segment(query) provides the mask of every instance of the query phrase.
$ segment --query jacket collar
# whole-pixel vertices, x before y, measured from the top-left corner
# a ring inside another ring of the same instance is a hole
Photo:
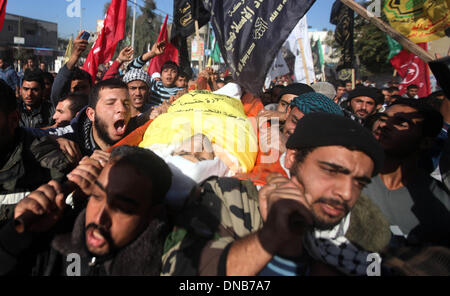
[[[120,250],[113,256],[102,261],[97,261],[96,265],[102,265],[108,275],[159,275],[161,266],[161,259],[165,237],[168,233],[167,226],[163,218],[155,218],[141,234],[132,242]],[[52,247],[62,255],[67,256],[72,253],[76,253],[80,255],[84,264],[95,261],[89,254],[85,246],[85,234],[84,230],[85,220],[85,209],[79,215],[76,220],[72,233],[56,236],[52,242]],[[88,267],[85,266],[81,269]]]

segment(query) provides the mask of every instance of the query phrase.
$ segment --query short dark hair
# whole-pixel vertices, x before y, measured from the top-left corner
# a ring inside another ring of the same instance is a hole
[[[70,101],[70,105],[68,107],[73,116],[74,116],[84,107],[88,105],[89,97],[89,96],[83,93],[79,92],[72,92],[74,93],[69,93],[67,96],[63,97],[60,101],[68,100]]]
[[[128,88],[126,83],[119,79],[115,78],[113,78],[109,79],[103,80],[94,85],[89,95],[89,107],[93,108],[95,109],[98,101],[99,91],[105,88],[110,89],[115,89],[120,88],[125,89],[128,93]]]
[[[345,89],[346,85],[346,82],[340,80],[340,81],[337,82],[335,88],[336,89],[339,87],[344,87]]]
[[[388,88],[388,90],[391,94],[392,93],[395,91],[399,91],[399,88],[397,87],[392,86]]]
[[[189,79],[189,75],[183,71],[181,71],[178,73],[178,77],[185,77],[188,81]]]
[[[407,90],[414,89],[419,89],[419,87],[418,86],[414,84],[410,84],[409,86],[408,84]]]
[[[175,62],[171,61],[167,61],[162,65],[161,69],[161,73],[166,69],[173,69],[177,71],[178,74],[180,72],[179,69],[178,65]]]
[[[78,80],[87,80],[92,88],[92,78],[90,74],[86,71],[78,67],[76,67],[73,69],[71,81]]]
[[[124,163],[130,165],[139,172],[138,173],[148,178],[152,181],[152,190],[151,195],[152,201],[152,205],[156,205],[162,203],[172,183],[172,173],[166,162],[151,150],[134,146],[125,146],[119,146],[114,148],[111,153],[111,159],[113,163],[118,164]]]
[[[4,80],[0,79],[0,112],[4,113],[5,114],[9,114],[12,112],[17,110],[17,102],[16,97],[14,92],[11,88]]]
[[[295,154],[295,161],[290,170],[291,176],[297,176],[297,172],[296,172],[298,168],[304,161],[309,154],[314,151],[317,147],[305,147],[307,148],[296,149]]]
[[[23,78],[22,82],[22,86],[25,81],[32,82],[37,82],[42,90],[44,87],[44,81],[42,75],[32,71],[30,72],[26,72]]]
[[[419,99],[400,98],[391,104],[390,107],[396,105],[403,105],[408,106],[417,110],[417,112],[424,118],[423,125],[423,133],[422,133],[424,137],[431,137],[433,138],[437,136],[442,128],[443,124],[443,118],[441,114],[431,106],[424,100]]]

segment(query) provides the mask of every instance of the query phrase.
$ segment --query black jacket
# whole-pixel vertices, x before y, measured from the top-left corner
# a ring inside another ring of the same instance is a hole
[[[74,166],[59,148],[58,144],[48,137],[36,137],[22,128],[16,129],[15,146],[6,156],[2,155],[4,164],[0,166],[0,225],[10,217],[15,204],[29,193],[52,179],[59,181],[63,181],[66,173],[70,172]]]
[[[61,276],[74,275],[76,261],[80,262],[79,275],[83,276],[104,275],[132,275],[139,276],[146,275],[155,276],[160,274],[164,240],[168,232],[167,225],[162,218],[153,220],[138,238],[113,255],[106,258],[97,258],[90,256],[85,246],[84,226],[85,222],[85,211],[81,212],[73,223],[74,214],[69,211],[52,232],[37,236],[29,233],[19,234],[15,231],[12,220],[0,229],[0,275],[16,275]],[[73,230],[67,229],[74,224]],[[72,259],[77,257],[81,260]]]
[[[40,106],[34,109],[30,110],[26,109],[26,108],[23,102],[20,103],[20,117],[19,126],[27,128],[41,128],[50,126],[54,124],[53,116],[55,112],[55,107],[49,102],[43,101]]]

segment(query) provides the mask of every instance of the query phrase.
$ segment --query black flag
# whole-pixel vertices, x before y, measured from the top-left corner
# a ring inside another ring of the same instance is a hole
[[[174,0],[174,18],[172,30],[171,35],[171,39],[177,36],[183,37],[187,37],[191,35],[195,32],[195,20],[199,20],[198,21],[199,28],[208,23],[210,19],[210,15],[208,11],[204,8],[202,0]]]
[[[186,38],[195,32],[195,20],[198,20],[199,28],[208,23],[210,16],[209,12],[205,9],[201,0],[174,0],[174,19],[171,34],[171,43],[175,45],[179,51],[179,65],[181,70],[191,78],[193,77],[193,72],[190,66],[190,60],[188,54],[187,42]]]
[[[275,57],[292,30],[316,0],[254,0],[250,1],[236,0],[203,0],[205,6],[211,13],[211,21],[222,55],[228,66],[235,80],[246,90],[256,95],[261,93],[266,75]]]
[[[338,44],[343,47],[342,57],[341,58],[336,69],[336,71],[343,69],[348,69],[353,68],[354,50],[353,46],[354,40],[354,14],[353,10],[348,7],[337,0],[333,5],[331,14],[330,19],[330,23],[336,25],[335,34],[335,39]]]

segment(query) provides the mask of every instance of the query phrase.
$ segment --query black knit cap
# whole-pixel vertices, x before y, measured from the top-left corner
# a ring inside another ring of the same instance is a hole
[[[325,113],[311,113],[306,115],[298,121],[295,131],[289,138],[286,144],[287,149],[294,149],[311,148],[325,146],[342,146],[352,150],[362,151],[372,159],[374,163],[374,167],[373,176],[377,175],[380,170],[383,166],[384,158],[384,151],[370,132],[358,123],[346,117],[338,115]]]
[[[354,89],[354,90],[350,91],[348,96],[348,100],[350,100],[356,97],[360,97],[362,96],[369,97],[373,99],[377,105],[379,104],[383,104],[384,102],[384,98],[380,90],[377,90],[379,89],[371,87],[359,86]]]
[[[279,98],[286,94],[291,94],[299,96],[305,93],[315,92],[315,90],[313,88],[306,84],[300,83],[293,83],[283,88],[279,95]]]

